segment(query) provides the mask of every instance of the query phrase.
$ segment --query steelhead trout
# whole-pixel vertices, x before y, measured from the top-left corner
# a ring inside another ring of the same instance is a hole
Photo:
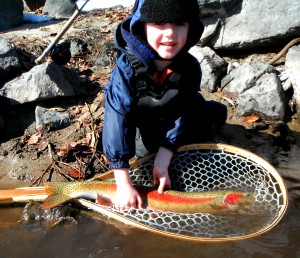
[[[209,213],[214,214],[232,211],[237,211],[246,206],[252,206],[254,199],[253,192],[246,192],[231,190],[217,190],[201,192],[185,192],[170,190],[166,190],[163,194],[159,194],[154,188],[139,186],[134,186],[140,194],[143,200],[143,208],[150,210],[157,210],[166,212],[189,213]],[[81,182],[50,182],[44,183],[46,193],[48,196],[44,201],[42,205],[42,209],[48,209],[71,200],[74,198],[85,198],[97,200],[99,204],[112,206],[115,192],[116,190],[116,184],[112,182],[100,181],[85,181]]]

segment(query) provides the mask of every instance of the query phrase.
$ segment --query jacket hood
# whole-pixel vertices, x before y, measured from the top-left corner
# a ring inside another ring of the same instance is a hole
[[[115,39],[115,44],[118,49],[122,52],[130,52],[135,56],[146,66],[152,65],[153,61],[157,56],[156,52],[149,48],[146,42],[146,38],[144,28],[144,23],[140,21],[141,14],[140,9],[145,0],[136,0],[133,10],[132,14],[126,19],[118,25],[116,32]],[[176,58],[183,55],[187,53],[189,49],[198,43],[200,39],[204,29],[203,23],[199,20],[193,22],[189,22],[189,30],[186,44]]]

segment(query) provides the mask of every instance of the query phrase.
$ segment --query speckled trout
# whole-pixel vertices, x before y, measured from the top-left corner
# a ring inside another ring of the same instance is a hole
[[[186,192],[171,190],[166,190],[163,194],[159,194],[156,189],[142,186],[134,186],[140,194],[143,200],[143,208],[150,210],[158,210],[166,212],[189,213],[209,213],[214,214],[229,211],[237,211],[243,207],[252,205],[254,201],[253,192],[246,192],[231,190],[218,190],[198,192]],[[112,206],[116,189],[116,184],[112,182],[102,181],[85,181],[81,182],[50,182],[44,183],[46,193],[48,196],[44,201],[42,205],[42,209],[48,209],[76,198],[84,198],[97,200],[99,204]]]

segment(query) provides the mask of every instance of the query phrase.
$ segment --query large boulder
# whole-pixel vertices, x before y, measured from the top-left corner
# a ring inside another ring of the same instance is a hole
[[[221,0],[219,6],[217,0],[209,0],[202,4],[202,19],[205,25],[205,29],[202,40],[206,45],[216,49],[247,49],[255,47],[265,46],[279,44],[278,39],[282,41],[286,40],[292,37],[299,37],[300,31],[300,18],[299,14],[300,10],[300,1],[290,0],[281,1],[267,0],[263,1],[259,0],[243,1],[239,0],[232,3],[228,0],[224,2],[228,5],[221,5]],[[225,7],[230,5],[230,9]],[[205,39],[206,36],[209,40]]]

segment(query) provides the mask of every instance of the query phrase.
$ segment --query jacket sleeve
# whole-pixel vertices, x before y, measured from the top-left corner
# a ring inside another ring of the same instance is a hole
[[[130,81],[133,75],[133,71],[130,65],[122,60],[122,55],[118,60],[115,68],[111,75],[110,80],[105,89],[105,109],[102,138],[103,146],[103,151],[104,153],[110,161],[109,168],[129,168],[129,159],[133,157],[135,153],[135,140],[136,128],[128,115],[132,108],[133,100]],[[124,55],[123,59],[125,59]]]

